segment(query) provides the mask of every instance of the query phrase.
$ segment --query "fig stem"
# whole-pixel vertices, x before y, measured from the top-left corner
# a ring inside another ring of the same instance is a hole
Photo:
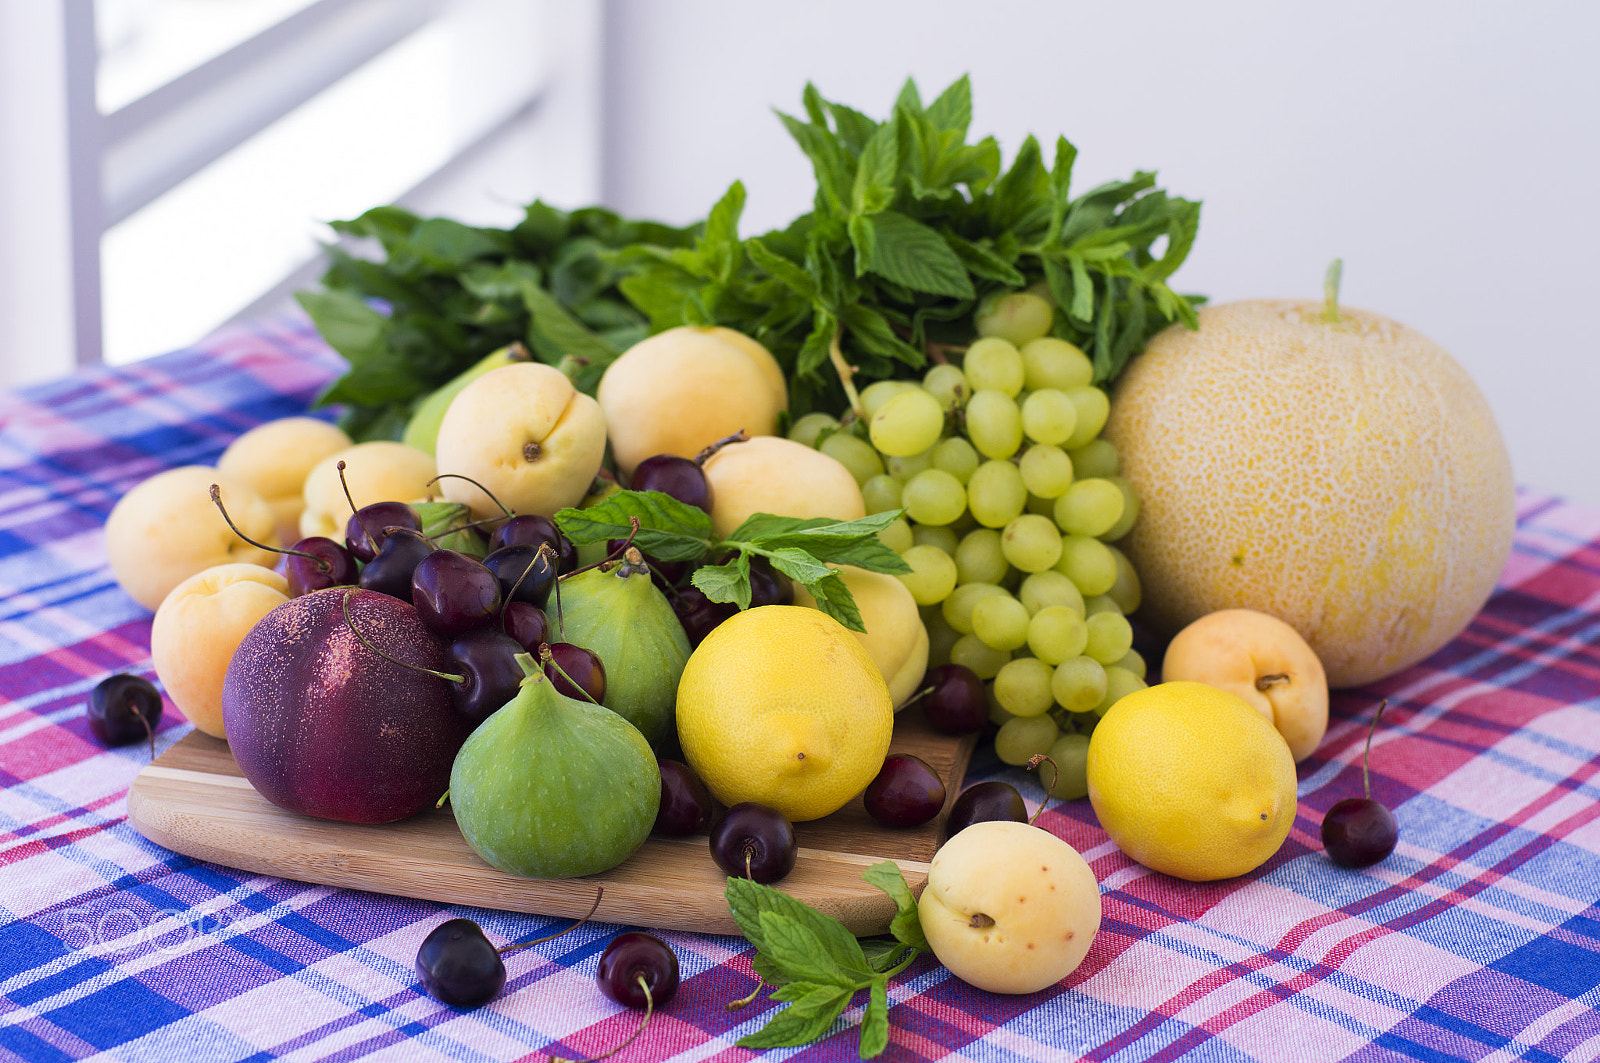
[[[509,509],[489,490],[476,480],[462,474],[448,473],[441,473],[426,482],[425,486],[429,486],[444,478],[456,478],[464,480],[479,488],[503,513],[506,519],[512,518],[515,514]]]
[[[753,1002],[762,989],[765,987],[762,978],[758,975],[756,988],[745,997],[731,1001],[725,1005],[725,1010],[730,1011],[735,1011],[741,1009]]]
[[[1046,754],[1034,754],[1026,763],[1027,770],[1033,770],[1037,768],[1043,763],[1048,763],[1053,773],[1051,783],[1046,789],[1045,796],[1029,821],[1029,825],[1036,825],[1036,821],[1047,805],[1051,798],[1053,789],[1059,780],[1059,767],[1053,759]]]
[[[1286,673],[1278,673],[1259,677],[1255,682],[1255,686],[1258,691],[1265,691],[1274,685],[1290,682],[1290,676]]]
[[[1338,299],[1342,276],[1342,259],[1336,257],[1328,266],[1324,280],[1324,303],[1321,320],[1330,325],[1337,325],[1342,323],[1338,308]]]
[[[1382,699],[1370,727],[1365,746],[1362,763],[1364,796],[1370,799],[1370,784],[1368,763],[1370,758],[1370,749],[1373,736],[1379,720],[1387,704],[1387,699]]]
[[[529,941],[507,946],[497,950],[500,955],[504,956],[516,951],[555,939],[578,928],[591,919],[597,910],[603,895],[603,886],[596,883],[596,895],[590,909],[581,919],[560,931]]]
[[[466,677],[442,672],[401,661],[378,649],[355,627],[350,613],[349,602],[352,596],[358,592],[358,588],[350,588],[342,598],[341,605],[344,619],[349,628],[362,645],[383,659],[405,668],[427,674],[453,683],[464,684],[468,681]]]
[[[563,1060],[567,1063],[593,1063],[617,1053],[637,1039],[644,1031],[650,1020],[653,1013],[653,996],[648,983],[643,974],[637,974],[636,981],[644,992],[646,1003],[645,1014],[639,1025],[629,1037],[619,1044],[598,1055],[580,1060],[571,1060],[567,1057],[557,1056],[553,1053],[548,1053],[549,1061]]]
[[[840,343],[843,328],[836,330],[829,344],[829,357],[840,379],[850,406],[860,420],[866,420],[860,397],[853,383],[853,377],[857,371],[856,367],[849,365],[845,360]]]
[[[554,658],[547,643],[540,647],[541,660],[555,669],[557,673],[595,705],[601,704],[591,696],[587,690],[570,677]]]
[[[220,497],[220,486],[214,483],[210,485],[209,496],[211,500],[221,513],[225,521],[238,537],[254,547],[271,552],[308,558],[315,562],[323,573],[330,573],[332,565],[326,560],[310,553],[287,548],[269,546],[252,539],[241,531],[232,520]]]
[[[361,517],[359,509],[355,504],[346,479],[345,472],[348,464],[342,459],[336,463],[341,486],[359,527],[372,545],[374,552],[378,549],[379,544]]]
[[[745,429],[741,429],[735,433],[714,442],[697,453],[693,460],[695,465],[701,466],[719,451],[730,444],[749,441],[749,437]]]

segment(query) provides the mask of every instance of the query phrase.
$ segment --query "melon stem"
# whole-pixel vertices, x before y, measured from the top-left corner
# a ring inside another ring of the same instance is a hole
[[[1328,266],[1324,280],[1324,304],[1322,318],[1325,323],[1336,325],[1342,322],[1338,309],[1338,299],[1342,276],[1342,259],[1336,258]]]

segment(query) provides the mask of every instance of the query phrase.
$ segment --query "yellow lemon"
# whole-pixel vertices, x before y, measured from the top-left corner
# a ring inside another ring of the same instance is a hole
[[[1271,723],[1238,696],[1199,682],[1169,682],[1134,692],[1116,702],[1092,732],[1087,757],[1088,795],[1103,828],[1126,854],[1151,869],[1194,882],[1239,876],[1261,865],[1277,851],[1289,833],[1297,808],[1295,765],[1287,744]]]
[[[890,695],[879,668],[850,630],[816,609],[774,605],[743,611],[716,627],[690,657],[679,683],[676,709],[679,738],[686,760],[720,802],[730,805],[749,800],[776,808],[794,821],[813,820],[832,813],[862,791],[881,769],[893,730],[893,710]]]

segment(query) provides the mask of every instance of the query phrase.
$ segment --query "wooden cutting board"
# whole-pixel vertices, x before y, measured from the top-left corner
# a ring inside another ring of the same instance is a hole
[[[605,891],[594,918],[608,922],[709,933],[738,934],[724,899],[725,876],[711,859],[706,835],[681,840],[652,836],[629,860],[603,874],[572,880],[530,880],[496,871],[468,847],[448,809],[426,812],[396,824],[365,826],[315,819],[284,811],[263,798],[242,775],[225,742],[193,731],[141,772],[129,788],[129,820],[145,837],[176,852],[252,872],[326,885],[576,919],[590,910],[598,883]],[[796,868],[776,885],[810,905],[837,918],[858,935],[885,933],[895,908],[885,894],[860,879],[864,869],[885,859],[895,860],[918,895],[976,742],[976,736],[955,738],[932,731],[914,706],[898,715],[891,751],[919,755],[945,780],[948,799],[934,822],[912,830],[886,829],[867,816],[859,798],[826,819],[795,825],[800,847]]]

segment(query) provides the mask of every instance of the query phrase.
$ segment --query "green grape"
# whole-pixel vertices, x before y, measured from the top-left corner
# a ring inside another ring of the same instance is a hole
[[[971,634],[973,630],[971,617],[975,605],[984,598],[994,595],[1010,596],[1008,592],[998,585],[982,583],[960,584],[948,599],[942,604],[941,613],[950,628],[961,635]]]
[[[990,296],[983,301],[975,315],[975,326],[979,335],[1000,337],[1013,344],[1020,345],[1049,334],[1053,323],[1054,308],[1048,300],[1032,292],[1024,291]]]
[[[915,542],[910,524],[905,518],[901,517],[878,533],[880,542],[894,552],[898,554],[913,546]]]
[[[818,447],[820,451],[843,464],[855,479],[858,485],[863,485],[874,476],[884,472],[884,466],[876,450],[867,442],[847,431],[839,431],[826,438]]]
[[[919,387],[913,387],[892,396],[880,406],[870,420],[870,437],[873,446],[883,455],[907,457],[925,452],[938,442],[945,425],[945,410],[934,396]]]
[[[1068,606],[1054,605],[1039,609],[1028,622],[1027,645],[1036,658],[1051,666],[1060,665],[1063,661],[1082,655],[1087,644],[1088,630],[1084,618]]]
[[[969,533],[961,539],[953,554],[958,570],[960,583],[982,583],[999,584],[1008,574],[1009,566],[1002,551],[1000,533],[992,529],[980,528]]]
[[[1032,615],[1052,606],[1061,606],[1073,610],[1081,617],[1086,617],[1085,601],[1081,593],[1070,578],[1058,571],[1052,570],[1030,575],[1022,582],[1018,594],[1019,598]]]
[[[1027,490],[1017,466],[1007,461],[993,460],[983,463],[972,475],[967,484],[967,501],[977,522],[989,528],[1002,528],[1022,513],[1027,499]]]
[[[1076,475],[1082,478],[1106,478],[1116,475],[1119,470],[1120,459],[1115,447],[1111,442],[1102,438],[1095,438],[1072,451],[1071,456]]]
[[[928,469],[911,478],[905,485],[902,494],[902,502],[912,520],[925,525],[944,525],[954,522],[965,509],[967,501],[965,489],[956,478],[940,470]]]
[[[1139,511],[1139,501],[1131,483],[1121,476],[1110,476],[1108,481],[1116,485],[1123,494],[1124,506],[1121,516],[1115,524],[1099,537],[1110,542],[1119,540],[1129,532],[1137,519]]]
[[[1142,655],[1136,650],[1130,649],[1126,655],[1115,663],[1114,667],[1129,671],[1141,679],[1145,679],[1147,675],[1147,665]]]
[[[928,635],[929,644],[928,669],[948,663],[950,649],[961,635],[951,628],[944,618],[941,606],[920,607],[919,612]]]
[[[1125,615],[1136,612],[1142,601],[1142,586],[1141,581],[1131,562],[1122,551],[1115,547],[1107,545],[1116,563],[1117,574],[1115,582],[1106,594]]]
[[[917,454],[908,456],[888,456],[885,462],[886,472],[905,483],[919,473],[932,467],[931,460],[933,447],[931,446]]]
[[[1054,569],[1070,578],[1082,594],[1089,596],[1107,593],[1115,583],[1117,571],[1115,561],[1106,545],[1095,539],[1080,535],[1070,534],[1063,538],[1062,554]]]
[[[944,409],[949,410],[963,404],[971,392],[962,369],[954,365],[940,364],[930,369],[923,379],[923,388],[935,398]]]
[[[1060,733],[1059,729],[1052,718],[1048,714],[1032,717],[1016,717],[1003,724],[994,739],[996,755],[1005,763],[1019,767],[1036,755],[1046,753],[1052,748]]]
[[[999,703],[994,694],[992,684],[985,684],[985,695],[988,712],[988,720],[997,727],[1001,727],[1010,720],[1016,718]]]
[[[948,526],[933,526],[913,525],[912,529],[915,545],[925,545],[934,547],[953,557],[961,538]]]
[[[1122,515],[1124,496],[1116,484],[1106,479],[1081,479],[1074,482],[1056,502],[1053,515],[1056,523],[1062,531],[1072,534],[1096,537],[1111,529]]]
[[[1055,389],[1044,389],[1031,392],[1021,404],[1021,418],[1024,432],[1029,439],[1042,444],[1059,445],[1071,437],[1076,426],[1077,415],[1076,406],[1066,393]]]
[[[966,411],[966,429],[968,437],[979,452],[990,459],[1007,460],[1019,449],[1022,439],[1022,425],[1020,412],[1016,404],[1005,392],[992,389],[976,391],[969,402]]]
[[[863,419],[870,422],[880,408],[892,397],[905,391],[917,389],[918,385],[913,382],[901,380],[882,380],[869,385],[860,392],[860,397]]]
[[[1025,386],[1032,390],[1052,388],[1064,391],[1089,385],[1093,376],[1092,362],[1084,352],[1073,344],[1053,337],[1045,336],[1023,344],[1021,349],[1025,370]]]
[[[835,417],[823,412],[813,412],[800,418],[792,425],[788,434],[788,438],[809,447],[816,448],[819,436],[823,430],[839,428],[839,422]]]
[[[1069,451],[1082,447],[1099,435],[1105,424],[1109,414],[1109,398],[1103,390],[1092,386],[1071,389],[1066,392],[1076,408],[1077,422],[1072,435],[1064,444]]]
[[[1076,656],[1057,665],[1052,680],[1052,694],[1058,704],[1070,712],[1092,712],[1105,695],[1107,684],[1105,669],[1100,663],[1086,656]]]
[[[950,649],[950,663],[961,665],[971,670],[981,679],[992,679],[1011,656],[1008,651],[995,650],[984,643],[974,634],[965,634],[960,637]]]
[[[968,483],[973,473],[978,467],[982,460],[975,449],[968,440],[959,436],[954,436],[943,440],[935,446],[931,458],[932,467],[948,472],[964,485]]]
[[[1052,746],[1048,754],[1051,763],[1055,765],[1056,774],[1044,776],[1050,783],[1050,795],[1060,800],[1076,800],[1088,796],[1086,764],[1090,739],[1086,734],[1063,734]],[[1042,763],[1038,771],[1045,772],[1051,769]]]
[[[1044,500],[1053,500],[1064,494],[1073,483],[1075,472],[1074,462],[1065,451],[1055,445],[1039,444],[1031,447],[1024,453],[1018,465],[1021,478],[1030,494]],[[1053,516],[1053,505],[1047,514]]]
[[[972,633],[986,645],[994,649],[1009,652],[1025,646],[1029,616],[1026,609],[1019,601],[1007,594],[986,596],[977,601],[971,612]]]
[[[1108,612],[1116,613],[1120,615],[1123,611],[1109,595],[1103,594],[1085,598],[1085,617],[1092,616],[1099,613]]]
[[[919,606],[927,606],[937,604],[948,598],[956,586],[957,578],[956,564],[947,553],[933,546],[925,545],[914,545],[900,556],[912,568],[912,572],[899,574],[898,578],[906,585]]]
[[[1132,647],[1133,634],[1129,621],[1118,612],[1103,612],[1090,615],[1086,621],[1088,637],[1083,654],[1105,665],[1111,665],[1122,658]]]
[[[1093,710],[1097,716],[1102,717],[1122,698],[1141,689],[1145,689],[1148,685],[1142,677],[1120,667],[1112,666],[1105,668],[1106,690],[1101,700]]]
[[[900,481],[884,473],[873,476],[860,487],[867,514],[873,514],[901,508],[902,485]]]
[[[1055,704],[1051,688],[1054,670],[1051,665],[1030,656],[1011,660],[1002,667],[994,679],[993,690],[997,701],[1011,714],[1018,717],[1033,717],[1042,715]]]
[[[1048,570],[1058,561],[1061,551],[1061,536],[1051,518],[1034,514],[1022,514],[1006,524],[1001,540],[1001,546],[1005,559],[1013,566],[1023,572],[1033,573]]]
[[[977,340],[967,350],[962,364],[968,385],[974,394],[985,389],[999,391],[1009,398],[1015,398],[1022,388],[1024,376],[1023,360],[1016,347],[1004,339],[990,337]]]

